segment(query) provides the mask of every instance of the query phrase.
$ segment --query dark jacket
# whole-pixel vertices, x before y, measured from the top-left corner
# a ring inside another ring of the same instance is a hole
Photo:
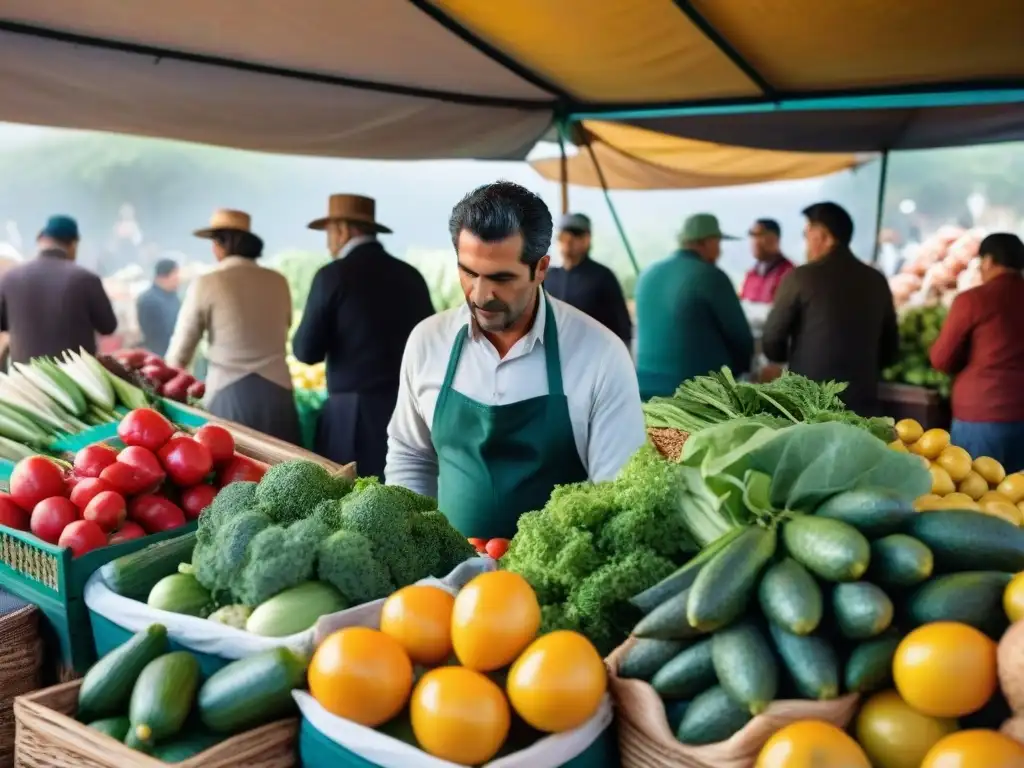
[[[176,293],[164,289],[155,284],[139,295],[137,302],[137,320],[143,338],[142,347],[157,355],[165,356],[167,352],[181,305],[180,299]]]
[[[12,268],[0,281],[0,330],[9,332],[11,340],[11,361],[24,363],[36,356],[57,356],[66,350],[83,348],[91,354],[96,353],[96,335],[112,335],[117,327],[117,319],[99,277],[69,259],[59,249],[40,252],[36,258]]]
[[[575,307],[601,323],[630,346],[632,338],[632,324],[619,279],[611,269],[587,256],[571,270],[556,267],[549,270],[544,282],[544,288],[551,296]]]
[[[791,370],[817,381],[835,380],[850,384],[843,397],[849,408],[864,415],[878,415],[878,385],[882,369],[898,360],[899,336],[893,298],[885,277],[845,248],[814,262],[799,266],[783,279],[776,294],[774,304],[762,331],[762,349],[768,360],[778,363],[788,362]]]

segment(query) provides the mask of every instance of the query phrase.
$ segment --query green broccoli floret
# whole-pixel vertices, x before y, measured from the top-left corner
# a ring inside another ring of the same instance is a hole
[[[258,502],[271,510],[274,522],[287,525],[310,516],[317,505],[324,500],[342,498],[353,487],[349,479],[333,475],[319,463],[303,460],[295,460],[272,466],[257,485],[256,496]]]
[[[387,486],[392,489],[395,494],[406,498],[411,509],[416,512],[423,513],[437,510],[437,503],[436,499],[418,493],[402,486],[394,485]]]
[[[386,566],[377,559],[374,546],[368,538],[354,531],[341,530],[331,534],[318,548],[318,579],[332,585],[352,604],[369,602],[389,595],[396,589]]]
[[[333,499],[320,502],[314,509],[311,517],[320,520],[331,531],[336,531],[342,529],[342,514],[344,499]]]
[[[272,526],[272,522],[268,515],[258,510],[240,510],[215,531],[212,541],[202,545],[198,543],[193,553],[192,562],[197,580],[212,593],[219,602],[230,602],[232,583],[247,561],[251,541],[263,530]]]
[[[238,602],[246,606],[255,607],[279,593],[315,578],[317,554],[320,543],[327,531],[321,521],[307,518],[287,527],[276,525],[269,526],[254,536],[249,543],[247,562],[232,581],[231,590]]]
[[[379,478],[376,476],[370,475],[372,476],[358,477],[354,480],[352,491],[354,493],[359,493],[369,487],[381,485]]]
[[[213,540],[216,531],[223,522],[232,518],[242,511],[253,509],[256,505],[255,495],[257,483],[248,481],[240,481],[228,485],[220,489],[213,501],[208,507],[201,512],[198,522],[197,535],[197,543],[206,544]]]
[[[454,528],[445,516],[436,510],[431,510],[418,515],[413,520],[412,534],[417,548],[422,553],[436,555],[435,562],[430,569],[428,574],[437,577],[444,577],[460,564],[476,555],[476,550],[460,532]]]
[[[342,529],[361,533],[373,543],[378,560],[387,566],[392,580],[397,587],[409,585],[428,575],[436,555],[419,551],[412,533],[414,517],[418,514],[410,508],[407,495],[393,486],[369,484],[363,490],[349,495],[342,504],[341,523]]]

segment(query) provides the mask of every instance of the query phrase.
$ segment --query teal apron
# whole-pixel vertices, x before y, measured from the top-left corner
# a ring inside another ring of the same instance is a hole
[[[585,481],[589,477],[579,457],[562,380],[556,324],[549,300],[545,302],[544,344],[549,394],[518,402],[496,406],[485,405],[454,390],[452,386],[470,326],[463,326],[455,339],[432,419],[432,440],[438,459],[438,507],[455,527],[468,538],[513,538],[520,514],[544,507],[556,485]]]

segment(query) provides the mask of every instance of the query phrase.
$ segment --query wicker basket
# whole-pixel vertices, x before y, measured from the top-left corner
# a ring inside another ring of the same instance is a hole
[[[14,753],[15,722],[12,705],[15,697],[35,690],[39,687],[42,659],[42,643],[38,635],[39,610],[30,604],[0,618],[0,718],[0,768],[9,768],[13,765]]]
[[[169,764],[138,752],[72,719],[76,707],[80,682],[74,681],[16,698],[14,706],[17,727],[15,768],[160,768]],[[235,736],[185,761],[174,764],[180,768],[291,768],[297,765],[296,741],[298,721],[294,719],[278,722]]]

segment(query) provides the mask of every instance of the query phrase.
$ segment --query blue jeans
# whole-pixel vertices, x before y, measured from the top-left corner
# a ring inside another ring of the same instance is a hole
[[[971,422],[953,419],[950,442],[963,448],[974,458],[988,456],[1000,462],[1008,473],[1024,470],[1024,422]]]

